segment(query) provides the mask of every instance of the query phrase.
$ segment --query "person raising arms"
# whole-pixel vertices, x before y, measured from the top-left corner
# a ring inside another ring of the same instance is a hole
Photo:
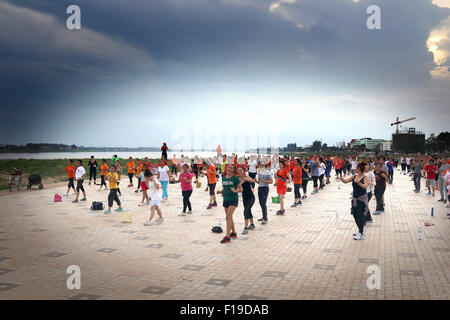
[[[238,193],[243,191],[242,186],[240,180],[236,175],[236,164],[228,164],[227,166],[226,175],[222,179],[223,189],[216,192],[219,194],[223,194],[223,206],[225,211],[226,219],[226,235],[221,241],[221,243],[227,243],[231,241],[231,238],[237,238],[233,218],[233,214],[237,207],[239,198]]]
[[[254,184],[255,180],[249,176],[246,175],[246,171],[244,167],[237,168],[237,173],[240,180],[240,184],[242,185],[242,197],[244,208],[244,212],[245,226],[242,234],[247,234],[249,230],[255,229],[255,227],[251,210],[253,205],[255,201],[255,197],[253,193],[253,189],[252,184]]]
[[[358,228],[358,232],[353,234],[353,240],[360,240],[364,239],[364,228],[368,211],[368,196],[366,190],[370,185],[370,181],[368,177],[364,173],[366,169],[366,162],[362,162],[357,165],[355,171],[356,174],[347,178],[339,178],[343,183],[347,183],[352,182],[353,191],[352,194],[351,212],[355,220],[355,222]]]

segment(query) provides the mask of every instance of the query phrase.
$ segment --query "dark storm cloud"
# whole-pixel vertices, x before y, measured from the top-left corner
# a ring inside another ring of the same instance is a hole
[[[82,31],[70,31],[65,28],[66,8],[74,1],[30,0],[16,0],[0,4],[0,105],[4,123],[11,123],[15,116],[7,111],[12,109],[26,112],[20,128],[27,132],[33,132],[33,121],[54,120],[55,115],[65,116],[63,110],[75,106],[101,108],[111,102],[103,92],[123,92],[123,98],[134,95],[125,89],[126,85],[144,79],[163,87],[177,86],[193,91],[223,83],[250,83],[264,92],[266,83],[279,84],[281,93],[288,83],[299,88],[305,85],[324,92],[361,90],[372,91],[417,89],[424,87],[430,79],[430,71],[433,67],[433,57],[426,47],[426,41],[431,30],[450,14],[448,9],[439,8],[424,0],[368,1],[353,2],[349,0],[281,1],[279,7],[269,10],[273,1],[253,0],[140,0],[128,1],[80,0],[75,3],[81,7]],[[374,3],[380,5],[382,12],[382,30],[369,31],[366,27],[366,7]],[[4,125],[2,135],[8,131],[8,126]]]

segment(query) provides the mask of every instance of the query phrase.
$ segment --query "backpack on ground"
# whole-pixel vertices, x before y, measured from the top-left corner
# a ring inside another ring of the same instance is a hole
[[[58,194],[56,193],[54,196],[54,202],[62,202],[62,197]]]
[[[97,211],[95,210],[103,210],[104,208],[104,206],[102,202],[100,202],[94,201],[93,203],[92,201],[91,210]]]
[[[221,233],[223,232],[222,228],[218,226],[213,226],[215,227],[212,227],[211,231],[215,233]]]

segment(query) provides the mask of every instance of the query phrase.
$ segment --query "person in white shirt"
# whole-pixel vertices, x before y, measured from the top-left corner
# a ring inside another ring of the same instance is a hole
[[[168,199],[168,194],[167,190],[170,178],[169,175],[169,169],[167,165],[166,166],[164,160],[161,160],[160,165],[157,170],[158,170],[158,177],[160,182],[162,186],[162,199]]]
[[[411,159],[412,158],[408,157],[407,156],[406,161],[407,172],[410,173],[411,169]]]
[[[354,175],[356,174],[356,168],[358,164],[358,162],[356,158],[357,157],[353,157],[351,161],[350,160],[351,166],[351,174]]]
[[[368,188],[366,188],[366,191],[368,195],[368,205],[369,207],[369,203],[374,193],[374,189],[376,184],[376,179],[375,175],[371,169],[371,168],[370,164],[366,163],[366,166],[364,174],[367,176],[370,182],[370,184]],[[370,213],[370,209],[368,207],[368,213],[367,217],[366,222],[372,223],[372,221],[373,221]]]
[[[82,165],[82,160],[77,160],[77,168],[75,174],[75,180],[77,181],[76,194],[76,199],[71,202],[75,203],[78,202],[80,190],[83,192],[83,196],[85,196],[79,201],[85,201],[87,200],[86,195],[86,193],[83,186],[83,181],[84,177],[86,174],[84,167]]]
[[[249,175],[253,180],[255,180],[257,173],[257,167],[258,163],[254,156],[252,155],[250,158],[248,162],[248,166],[249,170],[248,169]],[[251,183],[253,190],[255,187],[255,183]]]
[[[161,199],[162,193],[161,189],[161,185],[157,178],[149,171],[145,172],[145,176],[147,179],[149,185],[149,189],[151,201],[151,213],[148,221],[144,223],[145,226],[149,226],[153,224],[152,220],[155,214],[155,211],[158,215],[160,217],[156,219],[155,222],[164,222],[160,206]]]

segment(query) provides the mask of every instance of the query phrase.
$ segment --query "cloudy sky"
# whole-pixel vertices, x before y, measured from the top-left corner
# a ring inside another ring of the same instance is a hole
[[[205,144],[226,143],[227,135],[254,141],[254,136],[267,136],[283,145],[292,141],[304,146],[319,138],[331,145],[339,141],[365,137],[389,139],[393,130],[389,124],[397,118],[418,117],[407,125],[429,134],[449,130],[450,87],[450,0],[92,0],[2,0],[0,4],[0,143],[52,142],[92,146],[159,146],[163,140],[175,146],[182,140],[192,144],[199,139]],[[381,9],[381,30],[368,30],[366,7],[376,3]],[[75,4],[81,8],[81,30],[67,30],[67,6]]]

